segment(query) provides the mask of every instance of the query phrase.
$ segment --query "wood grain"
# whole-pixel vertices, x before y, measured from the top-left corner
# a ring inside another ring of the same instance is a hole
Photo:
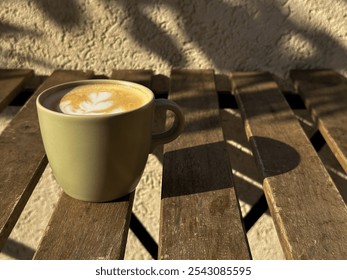
[[[33,78],[34,74],[34,71],[29,69],[17,70],[0,69],[0,112],[9,104],[20,91],[29,80]]]
[[[34,257],[36,259],[86,259],[122,259],[124,256],[134,196],[134,191],[133,193],[119,200],[107,203],[89,203],[76,200],[71,198],[64,194],[61,198],[53,214],[50,222],[38,249]],[[151,72],[145,71],[118,71],[114,70],[110,79],[118,79],[141,83],[144,85],[150,85],[152,76]]]
[[[291,72],[291,76],[299,93],[302,97],[313,118],[317,124],[318,128],[332,151],[343,168],[347,173],[347,86],[347,80],[337,73],[331,70],[318,70],[312,71],[297,70]]]
[[[125,246],[130,220],[131,209],[133,203],[134,193],[114,202],[104,203],[90,203],[77,200],[70,197],[63,193],[54,212],[36,253],[33,259],[40,260],[95,260],[122,259],[124,256]]]
[[[164,146],[164,159],[159,243],[159,258],[164,259],[246,259],[250,258],[250,254],[247,241],[241,220],[240,210],[231,175],[231,169],[225,145],[220,121],[218,103],[213,71],[174,70],[171,75],[171,88],[168,99],[175,101],[183,110],[186,120],[185,129],[181,136],[174,141]]]
[[[5,129],[0,137],[0,196],[0,247],[1,249],[21,213],[44,169],[47,163],[39,129],[36,108],[36,98],[40,92],[53,85],[63,82],[84,78],[91,77],[92,73],[87,73],[79,71],[56,71],[44,82]]]
[[[233,89],[244,120],[246,131],[253,148],[253,152],[264,180],[264,189],[271,213],[285,254],[288,259],[347,259],[347,210],[345,204],[323,165],[278,88],[271,75],[264,73],[232,73]]]

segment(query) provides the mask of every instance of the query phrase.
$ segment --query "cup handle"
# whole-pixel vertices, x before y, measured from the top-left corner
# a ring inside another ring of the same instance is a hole
[[[155,99],[155,105],[157,109],[162,108],[173,112],[175,116],[174,117],[174,121],[171,127],[165,131],[164,132],[154,133],[152,135],[151,152],[157,146],[161,144],[164,144],[172,141],[177,138],[182,131],[184,127],[184,116],[180,108],[175,102],[165,99]]]

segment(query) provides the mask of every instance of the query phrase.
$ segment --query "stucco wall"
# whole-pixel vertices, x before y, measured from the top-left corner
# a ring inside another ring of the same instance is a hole
[[[220,72],[226,72],[232,70],[266,70],[284,77],[290,68],[330,67],[347,74],[347,0],[341,0],[197,0],[184,1],[176,0],[6,0],[1,0],[0,5],[0,68],[34,68],[38,74],[49,74],[54,68],[73,69],[93,69],[98,73],[109,74],[113,68],[150,68],[167,75],[171,67],[200,68],[213,68]]]

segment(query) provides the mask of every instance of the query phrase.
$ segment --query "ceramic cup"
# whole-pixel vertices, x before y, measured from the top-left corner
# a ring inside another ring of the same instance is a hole
[[[155,99],[152,90],[138,84],[124,81],[110,80],[84,80],[57,85],[42,92],[38,97],[36,102],[41,133],[45,150],[55,178],[66,194],[80,200],[92,202],[103,202],[118,199],[134,191],[141,177],[147,161],[148,155],[155,146],[172,141],[179,136],[184,124],[184,117],[181,110],[174,102],[164,99]],[[71,114],[63,112],[56,106],[65,94],[72,89],[83,85],[97,85],[102,89],[103,85],[113,85],[132,94],[141,94],[143,104],[139,107],[121,112],[102,114]],[[155,107],[174,112],[174,122],[168,130],[154,134],[152,130],[154,119],[154,111]]]

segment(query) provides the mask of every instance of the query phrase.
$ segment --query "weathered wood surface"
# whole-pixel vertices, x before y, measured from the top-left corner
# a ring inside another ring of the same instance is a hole
[[[233,89],[243,116],[246,132],[253,147],[253,151],[264,180],[263,185],[271,213],[285,254],[288,259],[347,259],[347,210],[345,204],[327,172],[271,76],[265,73],[232,73]]]
[[[150,88],[156,93],[156,97],[166,97],[170,86],[169,99],[174,100],[183,108],[187,123],[183,134],[176,140],[165,146],[159,249],[159,259],[246,259],[251,257],[243,227],[222,130],[219,115],[217,91],[224,96],[231,90],[227,78],[222,75],[214,75],[212,71],[174,70],[170,79],[162,75],[155,75],[149,70],[114,70],[111,78],[138,82]],[[268,75],[257,73],[232,73],[233,86],[246,124],[246,130],[264,180],[264,189],[284,252],[289,259],[347,259],[347,222],[346,206],[298,123],[297,117],[306,125],[305,114],[294,117],[277,86]],[[123,259],[134,195],[134,193],[115,202],[98,204],[82,202],[71,198],[64,194],[61,197],[34,258],[39,259]],[[69,71],[55,71],[40,87],[0,136],[0,248],[2,247],[22,211],[47,163],[38,127],[35,102],[37,96],[43,89],[62,82],[91,78],[93,72]],[[330,147],[346,171],[346,79],[331,71],[294,71],[292,76],[301,95]],[[11,102],[23,88],[27,88],[33,75],[32,70],[0,70],[0,111]],[[155,119],[155,131],[162,130],[165,122],[165,113]],[[155,153],[162,160],[162,146]],[[312,134],[314,127],[308,126],[308,135]]]
[[[39,248],[34,257],[36,259],[120,259],[124,258],[126,244],[134,196],[134,191],[133,193],[117,201],[106,203],[92,203],[82,202],[71,198],[63,194],[53,214],[47,229],[41,241]],[[140,83],[146,86],[151,86],[152,71],[128,70],[124,71],[113,70],[111,79],[124,80]]]
[[[250,259],[250,254],[241,219],[240,211],[231,175],[231,170],[220,123],[218,103],[214,80],[214,75],[212,71],[184,71],[174,70],[171,75],[171,86],[169,98],[177,103],[183,110],[186,120],[185,128],[182,134],[178,139],[164,146],[163,178],[159,244],[159,259]]]
[[[56,71],[44,82],[5,129],[0,136],[0,185],[0,213],[0,249],[6,240],[31,194],[47,163],[39,129],[36,108],[36,98],[41,91],[55,84],[91,76],[91,73],[63,71]]]
[[[43,238],[33,259],[41,260],[48,259],[72,260],[76,259],[81,260],[95,260],[122,259],[124,256],[125,246],[130,220],[131,211],[134,195],[133,193],[117,201],[106,203],[88,203],[74,199],[63,193],[53,214]]]
[[[34,75],[34,71],[25,69],[21,70],[14,70],[0,69],[0,112],[11,102],[24,86]]]
[[[302,97],[314,120],[316,121],[317,125],[325,140],[345,171],[347,172],[347,87],[347,80],[332,70],[306,70],[308,71],[298,70],[291,72],[291,76],[299,93]]]

